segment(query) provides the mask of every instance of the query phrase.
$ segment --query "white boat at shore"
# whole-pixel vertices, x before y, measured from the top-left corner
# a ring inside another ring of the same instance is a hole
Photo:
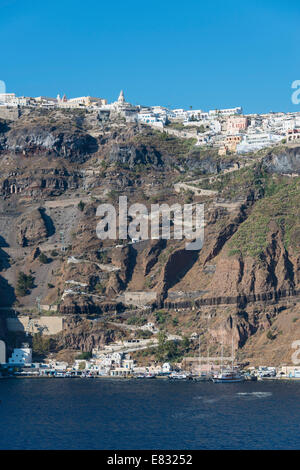
[[[240,372],[240,371],[234,368],[234,356],[233,335],[232,338],[232,364],[231,369],[223,370],[223,341],[222,339],[221,348],[221,370],[219,374],[215,375],[211,380],[215,383],[236,383],[243,382],[245,381],[245,377]]]
[[[231,370],[227,371],[224,371],[217,375],[212,378],[213,383],[235,383],[242,382],[245,380],[244,376],[237,371]]]
[[[184,373],[174,372],[169,375],[169,377],[170,379],[183,380],[189,379],[189,376],[186,374]]]

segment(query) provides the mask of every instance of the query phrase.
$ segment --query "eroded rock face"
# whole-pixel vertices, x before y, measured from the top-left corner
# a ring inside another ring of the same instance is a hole
[[[106,325],[91,324],[89,321],[76,316],[66,319],[64,332],[56,338],[56,349],[71,349],[81,351],[92,351],[93,348],[100,347],[104,347],[104,345],[114,341],[119,338],[122,334],[113,330]]]
[[[44,127],[38,124],[37,126],[21,127],[9,131],[2,140],[1,149],[6,151],[19,152],[26,154],[40,152],[49,152],[57,156],[66,158],[72,161],[83,162],[92,154],[98,151],[98,144],[96,139],[87,133],[76,130],[75,132],[68,130],[59,130],[55,128]]]
[[[235,292],[238,295],[243,295],[260,294],[265,292],[284,291],[294,290],[297,286],[297,263],[288,253],[283,244],[282,235],[278,229],[269,233],[269,243],[260,260],[249,257],[238,256],[220,256],[217,263],[216,270],[210,285],[211,292],[217,292],[222,296],[231,295]]]
[[[47,229],[39,208],[30,212],[19,217],[17,224],[17,240],[20,246],[31,246],[36,245],[47,239]]]
[[[263,162],[263,166],[269,171],[273,173],[284,174],[290,174],[295,173],[300,174],[300,147],[296,147],[294,148],[286,148],[279,153],[275,155],[272,151],[264,158]]]
[[[219,173],[224,170],[231,168],[235,163],[227,158],[226,160],[213,158],[212,156],[203,156],[201,150],[193,150],[188,156],[186,160],[186,164],[190,169],[195,170],[200,170],[204,174],[215,174]]]
[[[141,146],[113,144],[108,156],[108,162],[115,162],[128,165],[131,169],[136,165],[142,164],[143,165],[149,165],[157,167],[163,166],[164,162],[163,161],[160,153],[155,148],[142,145]]]

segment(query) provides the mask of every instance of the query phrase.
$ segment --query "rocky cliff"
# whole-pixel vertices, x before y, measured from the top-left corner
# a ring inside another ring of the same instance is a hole
[[[70,326],[54,342],[56,350],[88,350],[122,336],[113,325],[101,324],[98,329],[83,322],[90,316],[101,318],[117,315],[126,322],[128,311],[125,295],[131,292],[156,293],[156,300],[140,307],[138,315],[156,322],[156,309],[163,309],[168,320],[164,324],[170,331],[188,334],[201,330],[205,342],[217,343],[223,333],[228,340],[233,333],[236,345],[242,357],[256,361],[264,346],[274,361],[280,356],[269,351],[278,343],[281,349],[291,340],[291,322],[297,323],[300,282],[300,227],[299,223],[300,191],[300,150],[296,147],[282,147],[244,158],[236,155],[220,157],[216,151],[196,148],[193,141],[181,139],[115,118],[107,122],[99,120],[97,114],[80,112],[34,111],[19,116],[15,121],[0,121],[0,157],[3,171],[0,178],[1,304],[5,309],[1,311],[0,336],[7,338],[4,318],[12,308],[19,313],[36,311],[36,297],[40,298],[42,305],[57,306],[58,313],[69,318]],[[185,250],[185,240],[152,240],[131,244],[129,240],[98,240],[96,233],[98,204],[105,202],[118,207],[118,195],[126,195],[129,204],[142,202],[150,212],[151,205],[159,203],[174,204],[205,203],[205,236],[203,248],[196,252]],[[15,293],[20,272],[33,275],[34,283],[23,297]],[[174,184],[185,181],[192,190],[176,192]],[[209,190],[201,195],[195,188]]]

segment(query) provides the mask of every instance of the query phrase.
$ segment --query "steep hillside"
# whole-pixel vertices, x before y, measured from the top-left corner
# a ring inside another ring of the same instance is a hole
[[[299,222],[300,192],[300,149],[282,147],[246,157],[219,156],[216,150],[195,147],[192,139],[184,140],[117,118],[104,123],[92,112],[38,110],[24,113],[14,122],[0,121],[0,156],[2,167],[0,178],[0,214],[1,224],[0,335],[13,347],[23,336],[7,331],[6,317],[30,314],[38,318],[41,312],[68,318],[68,327],[51,340],[51,353],[90,349],[124,335],[110,322],[115,315],[125,325],[135,309],[138,317],[151,321],[170,332],[187,335],[197,332],[203,334],[203,349],[209,345],[218,355],[218,343],[223,335],[229,345],[233,334],[240,359],[255,363],[263,354],[272,362],[288,361],[290,346],[298,331],[300,276],[300,226]],[[128,196],[128,204],[143,203],[150,213],[152,204],[203,203],[205,207],[205,235],[203,248],[197,252],[185,250],[185,240],[150,240],[132,244],[127,240],[101,240],[96,236],[97,208],[100,203],[111,203],[117,208],[119,195]],[[164,311],[166,321],[159,323],[155,311]],[[98,319],[100,323],[88,324],[89,318]]]

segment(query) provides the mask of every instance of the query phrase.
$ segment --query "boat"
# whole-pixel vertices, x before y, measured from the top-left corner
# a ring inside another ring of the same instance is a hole
[[[221,347],[221,370],[219,374],[215,375],[211,380],[215,383],[233,383],[244,382],[245,378],[238,370],[234,369],[234,356],[233,335],[232,337],[232,365],[231,369],[225,370],[223,370],[223,342],[222,340]]]
[[[198,382],[209,381],[211,380],[211,375],[207,374],[201,374],[201,375],[193,377],[193,380]]]
[[[189,376],[183,373],[178,373],[174,372],[169,375],[169,379],[184,380],[189,379]]]
[[[156,378],[156,375],[154,374],[142,374],[135,376],[135,378],[140,379],[152,379]]]
[[[245,380],[244,376],[237,371],[231,370],[227,371],[223,371],[219,374],[213,377],[212,380],[215,383],[235,383],[242,382]]]
[[[207,381],[211,380],[211,376],[210,372],[201,372],[202,367],[201,352],[201,340],[200,335],[199,333],[198,340],[199,338],[198,353],[198,360],[199,374],[198,376],[190,377],[193,380],[198,382]],[[209,347],[208,345],[207,353],[208,367],[209,365]]]

